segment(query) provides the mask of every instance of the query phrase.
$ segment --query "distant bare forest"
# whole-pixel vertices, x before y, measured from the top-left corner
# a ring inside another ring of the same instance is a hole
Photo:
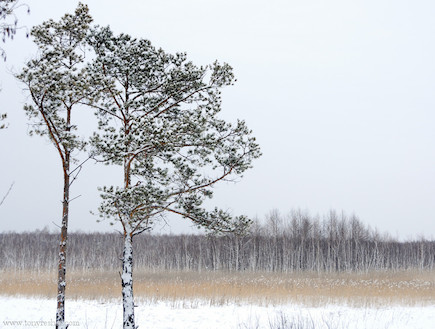
[[[269,214],[263,224],[255,221],[248,235],[242,237],[233,235],[217,236],[195,235],[163,235],[141,234],[134,239],[135,268],[151,270],[204,271],[255,271],[278,272],[310,271],[323,272],[420,269],[425,270],[433,270],[435,261],[435,241],[429,241],[422,238],[417,240],[402,242],[387,235],[382,235],[366,226],[354,216],[348,217],[332,212],[322,219],[314,218],[296,210],[284,219],[276,211]],[[58,235],[44,231],[38,231],[30,233],[0,233],[0,270],[44,270],[56,268],[58,253]],[[110,270],[119,268],[122,249],[122,236],[118,233],[72,233],[69,237],[68,268],[74,270]]]

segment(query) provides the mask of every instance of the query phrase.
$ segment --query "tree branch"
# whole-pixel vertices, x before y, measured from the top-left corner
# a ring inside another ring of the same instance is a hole
[[[16,183],[12,182],[8,190],[0,202],[0,206],[2,205],[12,189],[14,184]]]
[[[224,179],[226,176],[230,175],[234,168],[232,166],[228,171],[221,176],[205,184],[196,186],[190,187],[187,189],[182,190],[172,193],[168,195],[168,198],[173,196],[180,195],[184,193],[188,193],[204,188],[209,187],[219,181]]]
[[[159,116],[167,111],[185,101],[191,97],[195,94],[212,87],[208,86],[196,90],[178,101],[175,102],[175,103],[164,109],[155,115],[153,118],[155,118]],[[156,108],[155,108],[156,110],[159,106]],[[153,111],[155,110],[151,110],[151,112]]]
[[[44,111],[44,107],[42,103],[44,99],[47,92],[48,91],[45,91],[40,103],[37,101],[33,91],[30,86],[30,82],[29,84],[29,90],[31,94],[31,96],[38,108],[39,112],[41,115],[44,121],[49,133],[50,138],[52,139],[59,154],[63,163],[65,163],[65,159],[64,155],[60,146],[60,142],[56,138],[57,132],[52,122],[46,115]]]

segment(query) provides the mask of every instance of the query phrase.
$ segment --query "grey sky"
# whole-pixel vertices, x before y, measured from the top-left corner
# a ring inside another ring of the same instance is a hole
[[[213,204],[233,211],[237,214],[262,217],[275,207],[284,214],[293,208],[309,210],[311,214],[323,214],[332,209],[358,215],[365,223],[404,238],[423,234],[429,238],[435,236],[435,60],[435,20],[435,2],[419,0],[410,1],[288,0],[249,1],[241,0],[209,0],[101,1],[86,1],[96,24],[109,25],[117,32],[124,32],[151,40],[153,44],[169,52],[186,51],[190,59],[199,64],[208,64],[216,59],[230,63],[234,67],[238,83],[224,91],[222,116],[230,120],[244,118],[262,146],[263,156],[238,184],[223,184],[217,190]],[[17,230],[31,230],[60,222],[62,178],[59,161],[54,149],[47,140],[26,136],[27,122],[22,109],[26,96],[9,72],[18,70],[35,52],[35,46],[20,33],[13,42],[8,41],[4,47],[8,55],[8,62],[0,64],[0,112],[8,111],[10,128],[0,132],[0,197],[4,194],[12,180],[16,183],[7,200],[0,209],[0,231]],[[72,195],[82,195],[72,203],[70,226],[72,230],[113,230],[107,223],[97,224],[88,211],[96,208],[99,201],[96,186],[121,182],[120,169],[95,166],[90,162],[72,188]],[[75,10],[77,1],[27,0],[32,12],[28,17],[24,10],[17,13],[21,23],[30,27],[50,18],[57,19],[65,13]],[[188,226],[179,224],[180,219],[172,223],[171,230],[176,233]],[[94,118],[89,114],[89,129]]]

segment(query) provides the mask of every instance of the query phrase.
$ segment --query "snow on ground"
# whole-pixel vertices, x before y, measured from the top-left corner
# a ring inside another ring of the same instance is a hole
[[[384,308],[353,308],[345,306],[330,305],[315,308],[311,307],[307,308],[299,305],[285,305],[264,307],[244,304],[238,305],[210,306],[203,302],[155,302],[139,301],[136,310],[136,321],[140,329],[150,328],[157,329],[200,329],[250,329],[271,328],[271,323],[280,323],[291,320],[300,324],[304,324],[301,328],[332,329],[435,329],[435,305],[416,307],[392,306]],[[10,297],[0,296],[0,328],[53,328],[56,302],[52,300],[38,298]],[[122,306],[118,301],[104,302],[89,300],[83,300],[73,301],[66,301],[66,316],[71,329],[81,328],[92,329],[122,328]]]

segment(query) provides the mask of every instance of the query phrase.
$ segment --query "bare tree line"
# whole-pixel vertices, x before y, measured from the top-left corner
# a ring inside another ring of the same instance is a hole
[[[146,234],[135,237],[134,247],[137,258],[134,265],[136,269],[159,270],[200,271],[208,270],[285,272],[302,271],[332,272],[343,271],[400,270],[410,269],[427,270],[434,270],[435,256],[435,242],[423,239],[401,242],[387,235],[382,235],[366,226],[355,216],[348,216],[332,211],[321,220],[296,210],[284,219],[277,211],[273,211],[267,217],[263,224],[256,220],[249,234],[242,237],[229,234],[221,236],[191,235],[160,235]],[[56,268],[57,260],[56,235],[43,230],[30,233],[0,233],[0,269],[25,270],[43,270]],[[67,263],[68,269],[85,271],[90,269],[103,270],[118,270],[122,247],[122,236],[117,233],[72,233],[70,240],[70,257]]]

